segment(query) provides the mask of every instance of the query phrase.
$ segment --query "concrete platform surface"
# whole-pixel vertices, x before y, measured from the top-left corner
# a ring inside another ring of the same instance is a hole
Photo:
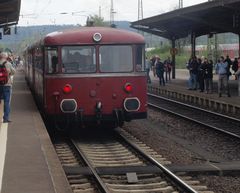
[[[176,72],[176,79],[171,79],[171,80],[167,82],[165,86],[160,86],[158,77],[154,77],[152,72],[151,70],[150,75],[152,82],[152,83],[148,85],[150,89],[156,87],[160,90],[160,94],[161,93],[169,94],[171,96],[176,94],[174,93],[180,94],[180,98],[185,98],[186,102],[190,102],[187,100],[194,100],[196,99],[195,103],[199,103],[203,100],[210,104],[208,104],[207,105],[209,106],[214,105],[219,107],[219,104],[225,106],[229,106],[229,108],[235,107],[237,109],[236,113],[239,111],[240,107],[240,98],[238,95],[238,82],[236,79],[235,81],[233,76],[230,77],[229,84],[230,91],[231,97],[227,97],[224,93],[221,98],[218,96],[217,89],[218,75],[214,74],[213,79],[213,92],[212,94],[208,94],[204,92],[199,92],[199,90],[188,90],[188,84],[189,74],[188,70],[184,69],[177,69]],[[165,78],[165,73],[164,76]]]
[[[68,185],[64,172],[57,157],[56,153],[52,145],[40,115],[36,107],[31,94],[26,84],[22,73],[18,72],[14,78],[14,82],[11,105],[11,114],[10,118],[12,122],[10,123],[3,123],[1,124],[7,128],[7,144],[5,162],[3,176],[1,193],[68,193],[72,192]]]

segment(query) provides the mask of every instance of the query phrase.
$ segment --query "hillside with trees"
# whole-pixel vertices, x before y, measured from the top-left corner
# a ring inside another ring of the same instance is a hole
[[[21,53],[23,49],[40,39],[47,34],[55,31],[67,29],[72,28],[78,28],[82,26],[72,25],[43,25],[41,26],[18,26],[15,31],[15,27],[11,27],[11,35],[3,35],[1,40],[0,41],[0,50],[5,50],[3,49],[7,48],[11,50],[16,53]],[[148,47],[157,47],[158,45],[162,45],[169,42],[166,39],[149,34],[144,34],[146,40],[147,46]],[[127,21],[117,21],[115,22],[116,28],[128,30],[138,32],[134,29],[130,27],[130,23]],[[93,16],[92,16],[95,21],[97,21],[98,26],[107,26],[109,22],[104,22],[104,21],[98,18],[97,19]]]
[[[20,26],[15,29],[13,26],[11,29],[11,35],[3,35],[0,41],[0,50],[9,49],[18,54],[21,55],[22,51],[28,46],[40,39],[47,34],[55,31],[67,29],[72,28],[78,28],[82,26],[76,25],[43,25],[41,26],[31,26],[23,27],[25,26]],[[163,38],[150,34],[139,32],[139,33],[145,36],[146,44],[146,48],[150,48],[146,55],[150,56],[155,55],[160,55],[163,59],[170,55],[169,51],[171,47],[170,43],[167,39]],[[190,37],[185,37],[187,38],[181,39],[176,41],[176,46],[178,50],[177,60],[177,64],[179,64],[179,67],[184,67],[185,63],[190,56],[188,51],[187,53],[185,48],[190,46]],[[238,36],[231,33],[226,33],[224,34],[218,34],[218,44],[229,44],[238,43]],[[137,32],[136,30],[130,27],[130,22],[126,21],[116,21],[115,24],[116,28],[128,30],[132,31]],[[95,15],[89,17],[89,22],[94,21],[95,25],[100,26],[108,26],[110,22],[106,22],[102,19]],[[204,36],[197,38],[197,45],[208,45],[209,43],[208,36]],[[202,54],[206,56],[209,54],[207,52]]]

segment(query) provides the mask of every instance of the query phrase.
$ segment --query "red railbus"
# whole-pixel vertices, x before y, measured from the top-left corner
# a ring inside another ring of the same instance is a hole
[[[144,64],[145,62],[145,42],[143,37],[136,33],[112,28],[96,27],[80,27],[82,28],[54,32],[47,35],[40,41],[27,48],[25,52],[25,69],[26,79],[39,105],[48,119],[54,120],[55,124],[60,125],[64,125],[68,123],[73,123],[83,127],[89,125],[109,125],[112,127],[121,126],[125,121],[129,121],[133,119],[141,119],[147,116],[146,76]]]

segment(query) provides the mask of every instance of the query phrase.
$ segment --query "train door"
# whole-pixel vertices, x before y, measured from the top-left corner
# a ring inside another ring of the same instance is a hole
[[[136,47],[136,51],[135,66],[135,70],[138,72],[144,72],[146,70],[145,67],[145,46],[143,45],[137,45]]]
[[[24,57],[25,63],[24,61],[24,66],[26,79],[29,85],[30,81],[30,60],[29,62],[30,55],[28,51],[28,49],[25,53]]]
[[[43,61],[43,51],[40,45],[39,45],[34,48],[34,53],[33,57],[34,63],[34,73],[35,71],[34,78],[34,90],[37,97],[42,104],[43,96],[43,66],[44,68]]]
[[[60,70],[59,61],[58,48],[56,47],[44,47],[44,84],[44,106],[47,107],[48,105],[47,103],[50,101],[47,101],[48,96],[47,95],[49,94],[49,90],[52,87],[57,86],[52,84],[53,77],[54,77],[56,81],[56,74],[58,74]]]
[[[29,50],[28,55],[28,61],[29,75],[30,88],[33,89],[34,81],[34,69],[33,54],[33,50],[31,50],[33,49]]]
[[[58,73],[60,69],[59,68],[58,55],[58,51],[57,47],[46,47],[45,50],[45,72],[48,74],[54,74]]]

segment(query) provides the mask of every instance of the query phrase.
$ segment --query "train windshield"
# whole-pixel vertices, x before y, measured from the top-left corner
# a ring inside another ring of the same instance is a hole
[[[104,45],[99,48],[100,72],[129,72],[133,71],[133,54],[132,47],[127,45]]]
[[[65,46],[63,47],[62,48],[62,57],[63,73],[87,73],[96,72],[96,54],[95,47],[91,46]]]

